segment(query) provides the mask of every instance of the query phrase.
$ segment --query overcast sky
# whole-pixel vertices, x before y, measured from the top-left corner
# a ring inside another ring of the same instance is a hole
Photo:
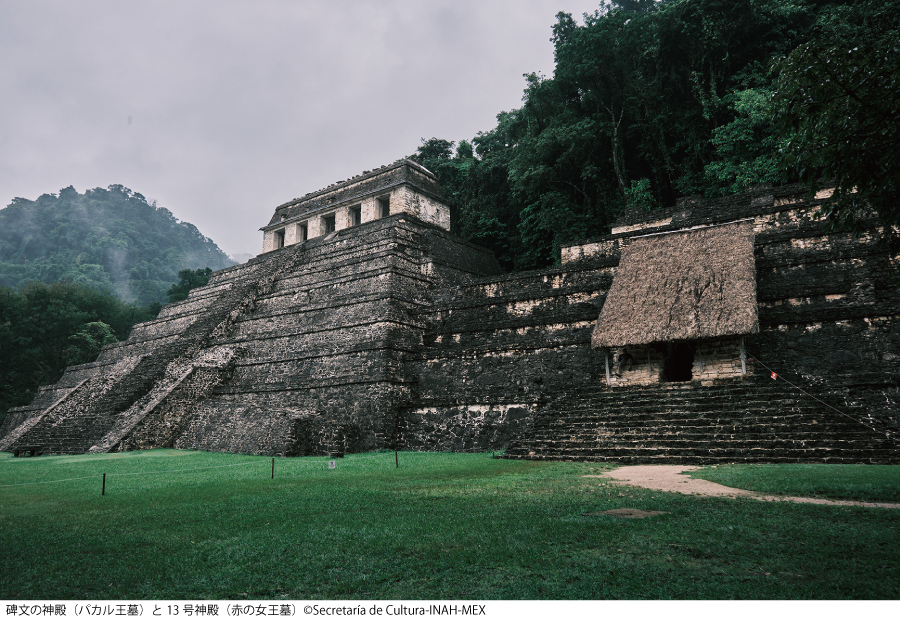
[[[413,153],[423,138],[468,139],[495,126],[496,113],[521,106],[525,72],[553,73],[552,24],[561,9],[578,17],[597,8],[599,1],[582,0],[328,1],[294,0],[212,1],[0,0],[0,207],[17,197],[31,199],[73,185],[78,191],[120,183],[170,209],[177,218],[194,224],[229,254],[260,252],[261,232],[277,204]]]

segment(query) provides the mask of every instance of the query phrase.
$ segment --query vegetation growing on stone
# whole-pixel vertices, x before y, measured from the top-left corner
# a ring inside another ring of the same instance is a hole
[[[178,272],[179,282],[173,285],[166,293],[170,304],[187,299],[191,289],[207,285],[212,272],[211,268],[207,267],[206,268],[193,270],[187,269],[182,270]]]

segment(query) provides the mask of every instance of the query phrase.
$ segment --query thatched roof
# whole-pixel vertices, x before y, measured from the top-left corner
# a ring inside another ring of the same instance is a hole
[[[599,348],[645,344],[662,341],[690,340],[713,337],[741,335],[758,332],[758,317],[752,223],[744,222],[683,232],[636,238],[623,250],[619,266],[592,336],[592,347]]]

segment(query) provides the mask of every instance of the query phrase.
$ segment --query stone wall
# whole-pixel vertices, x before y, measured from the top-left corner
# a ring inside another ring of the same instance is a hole
[[[614,350],[609,356],[610,386],[652,385],[660,383],[662,378],[663,357],[661,352],[647,345],[642,345],[618,349]]]
[[[583,385],[597,383],[601,363],[589,346],[590,334],[611,281],[608,268],[602,263],[572,271],[560,268],[471,280],[466,284],[435,290],[420,353],[410,359],[418,382],[413,386],[412,405],[402,411],[404,447],[423,449],[479,450],[506,447],[514,436],[526,429],[534,413],[543,405],[565,394],[576,394]]]
[[[401,160],[394,163],[335,184],[277,207],[268,225],[264,228],[263,253],[302,242],[301,228],[306,228],[307,240],[329,234],[326,218],[336,231],[396,214],[404,213],[445,230],[450,230],[450,209],[443,197],[435,176],[413,161]],[[353,211],[358,211],[359,223],[354,222]]]
[[[747,374],[754,374],[753,362],[747,360],[746,354],[743,361],[741,355],[741,338],[724,338],[715,340],[705,340],[699,343],[692,369],[692,378],[699,380],[702,384],[709,384],[721,379],[738,378]]]

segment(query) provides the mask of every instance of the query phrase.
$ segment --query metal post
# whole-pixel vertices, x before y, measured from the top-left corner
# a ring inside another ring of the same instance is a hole
[[[271,470],[271,478],[274,479],[274,465],[275,461],[274,457],[272,457]]]
[[[399,467],[398,453],[396,449],[395,452],[395,467]]]
[[[102,488],[101,495],[104,496],[105,494],[105,487],[106,477],[106,473],[103,473],[102,478]]]

